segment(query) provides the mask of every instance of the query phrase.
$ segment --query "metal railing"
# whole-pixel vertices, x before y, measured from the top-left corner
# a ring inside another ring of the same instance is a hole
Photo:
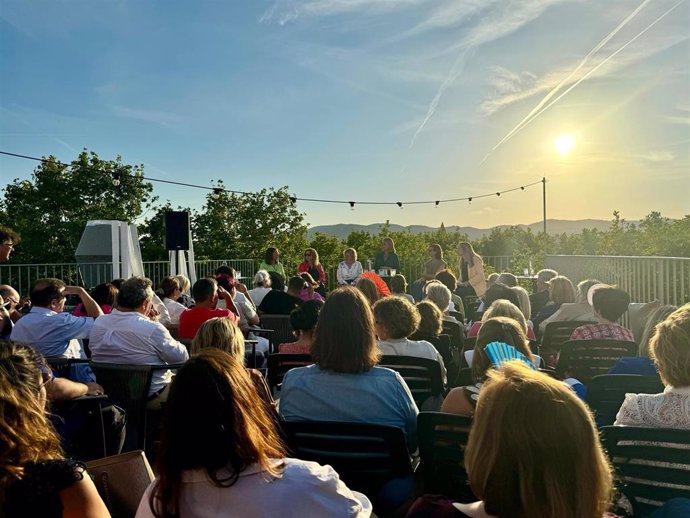
[[[664,304],[682,305],[690,301],[690,258],[672,257],[581,256],[572,256],[555,255],[546,257],[546,265],[571,279],[575,283],[588,278],[596,278],[606,283],[618,285],[622,289],[628,292],[633,302],[647,302],[657,300]]]

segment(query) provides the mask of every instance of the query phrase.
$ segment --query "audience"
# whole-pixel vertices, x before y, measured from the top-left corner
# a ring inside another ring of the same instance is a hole
[[[9,518],[37,517],[48,518],[78,517],[83,518],[110,518],[109,513],[86,470],[86,465],[64,457],[58,436],[46,416],[46,391],[40,367],[40,359],[34,350],[26,346],[7,342],[0,347],[0,507],[2,516]]]
[[[531,306],[533,315],[537,315],[541,310],[550,301],[550,294],[549,290],[550,288],[549,281],[558,275],[557,271],[550,269],[543,269],[537,272],[536,287],[536,291],[530,297]]]
[[[326,288],[327,276],[322,264],[320,262],[318,252],[313,248],[307,248],[304,253],[304,260],[298,265],[298,272],[301,274],[307,273],[312,278],[312,282],[316,282],[315,288],[317,293],[323,297],[326,297]]]
[[[264,270],[270,273],[273,272],[280,274],[284,280],[286,278],[286,274],[282,263],[279,262],[280,254],[277,248],[273,247],[269,247],[265,253],[264,260],[259,266],[259,270]]]
[[[20,242],[20,236],[13,230],[3,225],[0,225],[0,263],[7,262],[16,245]]]
[[[30,345],[45,357],[86,358],[82,344],[78,339],[89,338],[96,317],[103,315],[102,309],[82,287],[67,286],[60,279],[48,278],[36,281],[30,294],[32,305],[31,311],[17,321],[10,335],[12,340]],[[64,311],[66,296],[71,294],[79,296],[87,313],[88,317],[76,317]],[[79,365],[74,367],[72,375],[76,381],[87,382],[96,381],[87,365]]]
[[[286,293],[283,278],[277,272],[270,272],[271,284],[272,290],[266,294],[258,308],[259,314],[285,315],[289,315],[295,308],[300,306],[303,302],[300,296],[301,291],[304,287],[305,281],[300,277],[292,277],[289,281],[288,289]]]
[[[613,286],[601,286],[592,290],[592,305],[597,323],[581,326],[575,329],[569,338],[573,340],[606,339],[625,341],[635,341],[631,331],[615,322],[627,311],[630,300],[628,293]]]
[[[22,315],[21,310],[23,309],[20,295],[11,285],[0,285],[0,339],[5,339],[9,338],[15,323]]]
[[[428,300],[423,300],[415,305],[420,316],[420,321],[417,330],[412,337],[418,336],[427,337],[436,337],[443,333],[443,314],[434,303]]]
[[[511,288],[519,285],[517,277],[513,274],[509,272],[504,272],[499,275],[496,281],[497,282],[505,285]]]
[[[662,394],[626,394],[624,402],[616,418],[615,425],[640,426],[663,428],[674,428],[690,430],[690,304],[686,304],[674,312],[663,321],[657,325],[649,345],[652,358],[666,388]]]
[[[547,303],[541,307],[541,308],[532,319],[533,324],[535,328],[539,329],[540,324],[546,319],[554,314],[565,303],[573,303],[575,300],[575,289],[570,279],[564,276],[555,276],[548,281],[549,287],[549,299]],[[535,302],[532,301],[533,307]]]
[[[521,325],[513,319],[505,317],[494,317],[484,322],[477,337],[471,365],[473,385],[453,388],[446,397],[441,408],[442,412],[466,415],[472,415],[475,411],[478,399],[489,371],[494,366],[485,351],[485,347],[492,342],[500,342],[513,347],[527,358],[530,362],[534,362],[527,338]]]
[[[315,300],[305,301],[300,307],[293,310],[290,315],[290,324],[297,341],[292,343],[284,343],[279,345],[278,350],[279,353],[299,354],[310,354],[314,336],[314,332],[323,303],[323,302]]]
[[[112,310],[116,303],[118,289],[110,283],[103,283],[98,285],[91,290],[90,295],[101,308],[103,314],[109,314]],[[79,317],[85,317],[89,316],[86,311],[83,303],[80,302],[74,309],[72,312],[73,315]]]
[[[441,370],[445,382],[446,370],[442,356],[431,343],[425,340],[409,340],[410,336],[417,331],[420,320],[420,316],[415,306],[400,297],[387,297],[376,302],[372,308],[375,321],[375,329],[378,340],[378,348],[382,355],[406,356],[424,358],[435,360],[441,365]]]
[[[302,279],[305,285],[300,292],[300,297],[303,301],[314,300],[323,302],[325,300],[323,295],[319,291],[320,286],[309,273],[305,272],[299,275]]]
[[[517,294],[519,302],[518,306],[529,326],[532,327],[531,318],[531,305],[528,293],[526,289],[520,286],[510,287],[512,291]]]
[[[589,291],[592,287],[602,283],[595,279],[586,279],[577,284],[577,289],[576,300],[572,303],[564,303],[554,314],[542,321],[539,325],[539,331],[543,334],[549,322],[574,321],[594,321],[595,317],[591,306],[588,301],[588,295]]]
[[[256,309],[249,293],[245,285],[237,281],[235,277],[236,273],[233,268],[226,266],[220,266],[215,273],[215,279],[219,286],[229,293],[238,312],[239,321],[238,326],[246,333],[248,333],[250,326],[258,326],[260,322]],[[217,306],[219,308],[225,308],[226,306],[224,299],[219,299]],[[267,340],[263,348],[268,349]]]
[[[153,303],[153,294],[151,280],[139,277],[132,277],[123,283],[118,294],[118,307],[109,314],[98,318],[93,326],[89,344],[94,362],[104,363],[140,365],[157,365],[184,362],[189,358],[188,351],[184,345],[172,338],[168,330],[160,323],[148,317]],[[149,393],[149,408],[157,408],[167,399],[167,390],[173,375],[171,370],[154,370]]]
[[[195,303],[194,299],[190,295],[191,283],[190,279],[183,275],[176,275],[175,278],[177,279],[180,289],[181,294],[177,300],[177,302],[183,305],[187,308],[193,307]]]
[[[355,285],[363,273],[363,268],[361,263],[357,259],[357,251],[353,248],[348,248],[343,253],[343,260],[339,263],[336,276],[339,285]]]
[[[386,269],[390,271],[392,269],[398,271],[400,270],[400,262],[395,247],[393,239],[389,237],[385,237],[382,241],[381,247],[381,251],[376,255],[373,267],[373,270],[378,273],[382,269]]]
[[[254,288],[249,291],[251,298],[258,308],[267,293],[271,291],[271,279],[269,273],[265,270],[258,270],[254,277],[253,282]]]
[[[452,309],[448,310],[460,313],[460,317],[464,322],[465,316],[465,310],[463,301],[461,297],[454,292],[457,290],[457,278],[448,268],[436,274],[435,280],[440,282],[449,289],[451,296]]]
[[[479,501],[471,503],[458,503],[441,496],[424,495],[414,504],[408,514],[408,518],[507,518],[511,517],[602,518],[612,505],[613,491],[612,469],[601,446],[598,433],[591,414],[583,402],[562,383],[530,369],[521,362],[514,361],[506,363],[502,370],[490,372],[482,390],[464,456],[465,466],[472,489]]]
[[[391,295],[395,296],[399,296],[404,298],[410,302],[414,304],[414,299],[411,295],[407,293],[407,282],[405,276],[401,274],[397,274],[390,279],[390,287]]]
[[[458,245],[458,255],[460,256],[459,269],[460,274],[459,278],[458,293],[462,298],[470,296],[483,297],[487,289],[482,259],[474,250],[472,246],[469,242],[460,242]]]
[[[356,288],[361,291],[372,306],[381,298],[379,291],[375,283],[371,279],[365,278],[360,278],[356,284]]]
[[[486,290],[481,309],[482,311],[491,306],[494,301],[501,299],[508,300],[516,306],[520,307],[520,300],[519,295],[515,291],[501,283],[496,283]]]
[[[496,283],[499,276],[499,274],[495,272],[493,272],[487,277],[486,282],[487,289],[488,289]]]
[[[160,284],[160,289],[163,296],[162,300],[168,311],[169,319],[167,322],[161,321],[164,325],[179,326],[179,318],[181,314],[186,308],[185,306],[177,301],[182,294],[179,281],[176,276],[168,276],[163,278]]]
[[[484,313],[482,317],[482,321],[473,324],[468,332],[468,338],[476,337],[482,325],[485,321],[494,317],[505,317],[513,319],[518,323],[529,340],[536,341],[536,338],[532,329],[528,324],[526,319],[519,307],[507,300],[503,299],[499,299],[494,301]]]
[[[193,297],[195,301],[195,306],[184,311],[180,314],[179,323],[179,337],[186,339],[193,339],[200,326],[207,320],[216,317],[223,317],[231,319],[235,323],[239,322],[238,312],[234,304],[231,294],[217,284],[214,278],[203,278],[196,281],[192,289]],[[217,308],[218,301],[221,296],[225,302],[227,308]]]
[[[206,348],[186,364],[176,376],[166,408],[160,451],[157,463],[157,477],[147,490],[137,511],[136,518],[164,518],[175,516],[190,518],[205,518],[225,516],[236,513],[242,516],[274,516],[301,518],[309,516],[336,516],[365,518],[371,515],[371,505],[366,496],[348,490],[331,467],[285,457],[286,451],[268,406],[258,395],[243,365],[224,351]]]

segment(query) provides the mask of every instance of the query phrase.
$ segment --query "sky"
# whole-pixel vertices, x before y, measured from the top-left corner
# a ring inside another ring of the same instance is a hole
[[[84,147],[109,160],[120,154],[126,163],[143,163],[147,177],[211,186],[220,178],[230,190],[251,191],[287,185],[296,197],[360,202],[385,200],[389,205],[297,203],[309,225],[381,222],[485,227],[542,220],[542,184],[498,196],[451,203],[409,205],[404,202],[474,197],[522,186],[547,178],[548,219],[611,219],[614,209],[630,221],[656,210],[676,219],[690,212],[690,0],[198,0],[194,1],[116,0],[1,0],[0,5],[0,151],[72,160]],[[176,206],[202,207],[207,191],[154,183],[156,194]],[[29,177],[36,164],[15,158],[0,157],[0,185]],[[564,155],[553,144],[564,133],[573,137],[576,146]]]

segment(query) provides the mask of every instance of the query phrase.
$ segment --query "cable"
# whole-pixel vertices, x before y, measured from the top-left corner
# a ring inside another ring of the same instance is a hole
[[[291,200],[296,201],[319,203],[342,204],[350,205],[353,209],[355,204],[364,205],[391,205],[401,207],[407,205],[432,204],[437,206],[441,203],[448,203],[462,201],[469,201],[494,196],[500,197],[503,194],[520,190],[524,191],[527,188],[542,183],[544,180],[540,180],[517,187],[497,192],[492,193],[459,198],[432,200],[400,201],[396,202],[382,201],[359,201],[310,198],[303,198],[291,196]],[[167,184],[208,190],[216,192],[220,191],[240,195],[255,195],[258,193],[252,192],[240,191],[217,187],[212,187],[201,185],[149,177],[142,176],[142,180]],[[58,160],[36,157],[0,150],[0,155],[15,157],[45,163],[50,163],[62,166],[68,168],[73,167]],[[121,173],[108,173],[114,176]],[[121,176],[117,176],[117,181],[121,180]]]

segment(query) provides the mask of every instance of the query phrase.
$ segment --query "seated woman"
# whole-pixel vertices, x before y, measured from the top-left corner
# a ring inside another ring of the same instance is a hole
[[[48,420],[45,412],[46,396],[44,378],[51,379],[49,371],[43,377],[39,366],[42,362],[33,349],[27,346],[6,342],[0,348],[0,482],[0,504],[3,517],[10,518],[30,517],[53,518],[71,517],[90,518],[110,518],[109,513],[87,472],[84,464],[65,458],[58,436]]]
[[[177,302],[183,305],[187,308],[193,307],[195,303],[193,299],[190,294],[191,284],[190,279],[183,275],[176,275],[175,278],[177,279],[180,289],[181,295],[178,297]]]
[[[613,488],[612,469],[600,443],[598,432],[590,412],[582,401],[562,383],[532,370],[521,362],[512,361],[505,364],[501,371],[491,371],[480,396],[464,457],[465,466],[473,492],[481,500],[471,503],[459,503],[440,496],[426,495],[416,501],[408,513],[407,518],[538,518],[602,518],[612,504]]]
[[[286,276],[285,270],[283,264],[279,261],[280,255],[279,250],[274,247],[268,247],[265,253],[264,261],[259,265],[259,270],[265,270],[270,273],[273,272],[280,274],[285,280]]]
[[[630,297],[628,293],[613,286],[599,285],[591,290],[592,307],[596,318],[596,323],[581,326],[575,329],[570,336],[570,340],[579,340],[600,339],[626,341],[635,341],[632,332],[627,328],[615,323],[627,310],[630,303]]]
[[[362,264],[357,259],[357,251],[353,248],[348,248],[343,253],[343,260],[339,263],[336,275],[337,281],[339,285],[355,285],[360,278],[363,272]]]
[[[311,350],[314,365],[290,370],[285,376],[281,392],[280,413],[282,418],[289,421],[302,421],[317,420],[372,423],[399,427],[405,431],[410,452],[416,450],[416,419],[418,410],[407,385],[397,372],[377,366],[379,354],[376,342],[373,316],[369,303],[359,290],[344,287],[331,292],[320,313]]]
[[[297,342],[280,344],[278,348],[278,353],[301,354],[310,354],[313,341],[314,330],[318,320],[320,311],[324,303],[316,300],[310,300],[302,304],[302,306],[293,310],[290,315],[290,322],[293,332],[297,339]]]
[[[371,516],[371,504],[365,496],[349,490],[331,467],[285,457],[285,449],[269,409],[257,394],[243,365],[224,351],[205,349],[186,363],[175,376],[168,399],[157,465],[157,477],[147,490],[139,506],[136,518],[162,518],[166,517],[209,518],[233,515],[241,517],[270,516],[292,517],[321,516],[367,517]]]
[[[564,303],[571,303],[575,301],[575,289],[571,281],[567,277],[559,275],[553,278],[548,282],[549,288],[549,301],[532,319],[534,327],[538,329],[542,321],[554,314]]]
[[[588,293],[591,288],[596,285],[601,284],[601,282],[595,279],[587,279],[577,283],[576,296],[576,300],[572,303],[565,303],[554,313],[539,324],[539,332],[543,334],[548,324],[552,322],[573,321],[594,321],[595,317],[591,306],[588,301]]]
[[[400,264],[393,240],[389,237],[387,237],[382,240],[381,251],[376,255],[373,267],[373,270],[378,273],[382,269],[399,271],[400,269]]]
[[[446,370],[442,356],[430,342],[423,340],[410,340],[409,337],[417,330],[420,320],[420,316],[415,306],[400,297],[387,297],[376,302],[373,306],[373,311],[379,351],[384,355],[407,356],[436,360],[440,364],[445,385],[446,379]]]
[[[182,295],[179,282],[177,278],[173,276],[167,276],[162,279],[159,287],[162,292],[162,300],[168,311],[168,321],[161,321],[164,325],[173,326],[178,326],[180,314],[187,308],[176,300]]]
[[[313,248],[307,248],[304,253],[304,260],[299,264],[298,269],[299,274],[307,273],[311,276],[313,281],[317,282],[316,290],[322,297],[326,297],[326,288],[327,276],[322,264],[320,262],[318,252]]]
[[[461,297],[455,293],[457,288],[457,279],[453,273],[450,270],[446,269],[438,273],[435,278],[447,287],[451,293],[452,310],[460,314],[461,320],[465,320],[465,310],[463,301]]]
[[[115,305],[117,296],[118,290],[112,283],[102,283],[93,288],[90,293],[91,297],[96,301],[101,308],[104,314],[110,314]],[[72,312],[73,316],[84,317],[88,316],[83,304],[79,302]]]
[[[253,279],[253,289],[249,290],[250,297],[254,302],[257,307],[261,304],[265,295],[271,291],[271,279],[269,273],[265,270],[258,270]]]
[[[459,268],[460,276],[457,293],[462,297],[474,296],[483,297],[487,289],[487,284],[484,271],[482,258],[474,250],[472,246],[469,242],[460,242],[457,249],[460,259]]]
[[[468,332],[468,338],[472,338],[477,336],[480,329],[485,321],[491,318],[499,316],[511,318],[518,322],[523,329],[523,331],[529,340],[536,340],[533,330],[529,326],[525,317],[518,306],[507,300],[503,299],[499,299],[494,301],[482,315],[482,321],[474,323]]]
[[[401,274],[397,274],[390,279],[390,285],[391,295],[396,296],[402,297],[406,299],[410,302],[414,304],[414,299],[411,295],[407,293],[407,282],[405,276]]]
[[[227,318],[215,317],[204,322],[195,335],[190,348],[190,355],[198,354],[205,349],[212,348],[219,349],[226,352],[244,365],[249,364],[248,360],[253,359],[251,350],[247,351],[245,346],[244,335],[237,325],[231,320]],[[274,405],[274,401],[264,377],[260,371],[255,369],[248,369],[249,374],[259,394],[267,403]],[[263,359],[257,361],[257,365],[263,364]]]
[[[435,276],[441,271],[447,269],[447,264],[443,258],[443,248],[438,244],[429,244],[428,251],[429,259],[425,264],[422,276],[413,283],[412,288],[412,294],[416,301],[422,300],[423,295],[423,289],[425,284],[429,281],[435,279]]]
[[[366,298],[372,306],[382,297],[375,283],[371,279],[367,278],[360,278],[356,284],[356,288],[363,293]]]
[[[309,273],[304,272],[299,275],[303,280],[306,286],[300,291],[300,297],[303,301],[307,301],[312,300],[323,302],[325,299],[319,291],[319,285]]]
[[[442,412],[466,415],[472,415],[475,410],[479,396],[489,372],[494,367],[485,350],[486,346],[493,342],[500,342],[512,346],[525,356],[530,362],[534,362],[528,341],[521,325],[515,320],[505,317],[494,317],[484,322],[480,330],[476,340],[472,362],[472,373],[473,385],[453,388],[446,397],[441,408]]]
[[[433,302],[427,300],[423,300],[415,305],[420,316],[420,321],[417,330],[412,336],[413,339],[426,339],[423,337],[438,337],[443,332],[443,314]]]
[[[674,312],[657,326],[650,343],[651,356],[666,387],[662,394],[627,394],[615,421],[614,425],[641,426],[663,428],[673,428],[690,430],[690,304],[686,304]]]

